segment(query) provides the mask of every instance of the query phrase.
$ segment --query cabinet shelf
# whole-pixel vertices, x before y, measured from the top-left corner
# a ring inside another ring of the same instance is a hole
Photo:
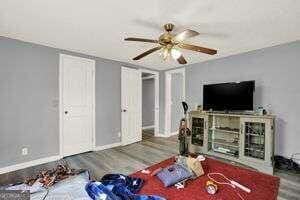
[[[220,132],[234,134],[239,134],[239,131],[228,130],[216,128],[211,128],[208,130],[213,131],[215,131]]]
[[[264,137],[264,135],[256,134],[250,133],[246,133],[246,135],[248,135],[258,137]]]
[[[231,147],[235,148],[239,148],[239,144],[236,142],[229,142],[225,140],[219,139],[213,139],[215,140],[210,140],[207,142],[212,143],[213,143],[222,145]]]
[[[216,151],[212,150],[209,150],[208,153],[212,154],[210,155],[215,155],[219,156],[223,155],[226,156],[227,159],[231,157],[233,157],[237,158],[238,156],[239,155],[229,152],[225,153],[220,151],[214,150]]]
[[[262,149],[248,148],[247,147],[244,149],[251,151],[262,152],[263,154],[264,150]]]

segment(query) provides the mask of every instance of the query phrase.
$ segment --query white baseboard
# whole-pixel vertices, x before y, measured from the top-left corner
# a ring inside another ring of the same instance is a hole
[[[167,134],[163,134],[159,133],[154,135],[156,136],[154,137],[160,137],[167,138],[171,136]]]
[[[98,146],[94,148],[94,151],[99,151],[112,148],[119,146],[122,146],[122,142],[116,142],[118,143],[107,144],[109,145]]]
[[[178,131],[177,131],[170,133],[169,136],[173,136],[178,134]]]
[[[61,156],[59,155],[55,155],[57,156],[53,156],[39,159],[26,162],[13,165],[2,168],[0,168],[0,174],[2,174],[18,170],[33,166],[34,166],[47,163],[50,162],[57,161],[61,159]]]
[[[155,137],[162,137],[167,138],[178,134],[178,131],[174,131],[176,132],[168,133],[161,134],[159,133],[160,134],[155,134]]]
[[[155,128],[155,125],[150,125],[152,126],[146,126],[142,127],[142,130]]]

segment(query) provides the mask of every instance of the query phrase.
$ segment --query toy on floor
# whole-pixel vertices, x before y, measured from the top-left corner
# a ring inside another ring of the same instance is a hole
[[[196,160],[200,161],[200,162],[205,160],[205,157],[202,155],[198,155],[196,159]]]
[[[237,182],[233,180],[231,180],[224,175],[225,174],[219,173],[208,173],[207,175],[209,179],[215,183],[222,185],[228,185],[232,187],[233,188],[238,188],[248,193],[252,192],[251,191],[250,189]],[[236,194],[243,200],[245,199],[240,195],[240,193],[239,192],[235,190]],[[223,181],[220,181],[220,179],[223,179]],[[216,180],[217,178],[218,180],[218,181]],[[218,176],[220,177],[217,177]]]
[[[208,180],[206,183],[206,189],[209,194],[215,194],[217,192],[218,188],[217,184],[216,184],[212,181]]]
[[[177,183],[174,185],[177,189],[181,189],[185,188],[185,181]]]
[[[141,173],[146,174],[150,174],[151,173],[150,170],[146,169],[145,169],[141,171]]]

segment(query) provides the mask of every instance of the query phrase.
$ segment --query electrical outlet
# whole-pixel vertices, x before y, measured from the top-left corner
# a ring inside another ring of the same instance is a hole
[[[28,148],[22,148],[22,155],[24,156],[28,154]]]

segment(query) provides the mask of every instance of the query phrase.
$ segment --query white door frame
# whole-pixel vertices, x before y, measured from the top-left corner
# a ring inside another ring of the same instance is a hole
[[[91,61],[93,62],[92,77],[92,147],[89,149],[92,150],[96,149],[96,135],[95,116],[95,107],[96,109],[95,100],[95,60],[73,56],[65,54],[60,54],[59,57],[59,107],[59,155],[62,159],[64,157],[63,148],[63,126],[64,120],[63,93],[63,76],[64,78],[63,69],[63,61],[62,63],[63,58],[67,58],[85,60]]]
[[[155,86],[155,105],[154,107],[155,111],[154,128],[154,136],[156,137],[162,135],[159,132],[159,112],[160,114],[159,105],[159,73],[158,71],[154,71],[146,69],[140,69],[141,73],[149,73],[154,75],[150,77],[152,77],[154,78]]]
[[[185,68],[178,68],[180,69],[170,70],[165,72],[165,133],[164,133],[166,137],[171,136],[177,134],[177,132],[171,133],[171,78],[172,74],[177,73],[182,73],[183,77],[183,97],[184,101],[186,97],[185,84],[185,78],[186,80],[185,73]]]

